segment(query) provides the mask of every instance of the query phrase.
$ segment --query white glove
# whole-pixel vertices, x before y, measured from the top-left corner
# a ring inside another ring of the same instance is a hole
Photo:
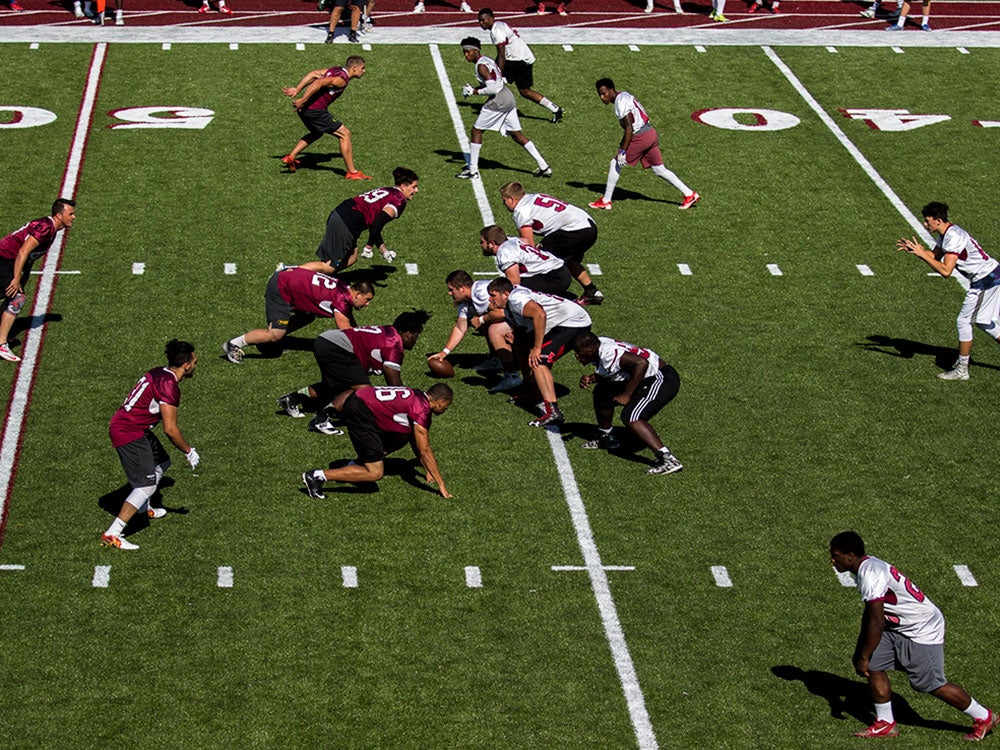
[[[200,460],[200,456],[196,450],[192,446],[190,450],[186,455],[186,458],[192,470],[196,469],[199,464]]]
[[[373,247],[370,245],[366,245],[363,249],[361,253],[361,258],[373,258]]]
[[[470,83],[465,83],[462,90],[463,97],[466,97],[475,94],[475,89]]]
[[[383,258],[390,263],[394,262],[395,258],[397,257],[397,253],[386,248],[382,253]]]
[[[619,150],[616,159],[617,165],[619,169],[624,168],[627,164],[626,150]]]

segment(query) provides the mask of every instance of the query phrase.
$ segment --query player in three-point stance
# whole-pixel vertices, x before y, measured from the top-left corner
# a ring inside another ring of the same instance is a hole
[[[143,375],[110,420],[109,433],[132,490],[125,500],[117,517],[100,539],[101,545],[128,550],[138,549],[138,545],[124,539],[123,531],[136,512],[146,512],[150,518],[159,519],[166,515],[166,509],[151,507],[150,501],[171,462],[159,440],[151,430],[162,421],[164,432],[174,446],[184,454],[193,471],[200,462],[200,455],[187,441],[179,428],[177,416],[181,395],[179,385],[184,379],[193,377],[198,359],[192,344],[174,339],[166,344],[165,351],[168,366],[153,369]]]
[[[564,297],[572,278],[562,259],[551,253],[535,247],[519,237],[508,237],[500,225],[489,225],[480,231],[480,244],[483,255],[487,257],[493,257],[498,271],[514,285],[519,285],[535,291]]]
[[[896,737],[899,733],[891,705],[891,687],[887,672],[891,669],[903,670],[915,691],[931,694],[973,718],[973,728],[963,739],[974,741],[982,740],[1000,721],[1000,716],[978,703],[961,687],[946,680],[944,670],[945,619],[936,605],[906,577],[885,561],[866,554],[864,542],[856,532],[846,531],[835,535],[830,543],[831,562],[838,572],[850,572],[856,579],[858,591],[864,603],[864,611],[853,659],[856,674],[867,679],[876,712],[876,722],[855,734],[860,738]]]
[[[958,358],[952,369],[938,374],[939,378],[946,380],[968,380],[973,336],[973,322],[989,335],[1000,342],[1000,263],[990,257],[967,231],[948,220],[948,205],[938,202],[932,202],[923,207],[924,226],[938,237],[934,250],[928,250],[914,237],[897,241],[897,248],[919,257],[942,276],[947,277],[956,271],[968,280],[969,286],[957,319],[958,337]]]
[[[601,78],[596,83],[597,94],[605,105],[614,104],[615,114],[624,131],[617,154],[611,161],[604,196],[589,204],[590,208],[611,210],[613,193],[623,167],[638,164],[650,169],[659,177],[669,182],[683,194],[684,198],[679,207],[683,210],[688,209],[700,200],[700,195],[685,184],[676,174],[665,167],[659,145],[658,134],[644,108],[634,96],[625,91],[619,92],[610,78]]]

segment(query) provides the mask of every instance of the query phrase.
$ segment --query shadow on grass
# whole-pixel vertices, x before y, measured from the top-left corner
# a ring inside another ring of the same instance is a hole
[[[117,517],[127,496],[131,493],[131,485],[125,484],[102,496],[97,500],[99,507],[112,516]],[[150,500],[150,504],[155,507],[162,507],[169,513],[185,515],[191,512],[185,507],[171,507],[164,504],[161,490],[173,486],[176,480],[166,475],[161,481],[156,491]],[[150,525],[148,516],[144,513],[136,513],[130,521],[126,528],[126,534],[136,533]]]
[[[875,721],[874,708],[867,684],[858,680],[845,678],[828,672],[816,670],[804,670],[794,665],[778,665],[771,668],[773,676],[791,682],[800,682],[809,693],[826,701],[832,718],[839,719],[852,718],[865,727]],[[910,705],[906,699],[894,692],[892,696],[892,707],[895,720],[899,724],[936,730],[966,733],[970,727],[947,721],[923,719]]]
[[[619,186],[615,188],[612,202],[616,204],[620,202],[629,201],[638,201],[658,203],[674,205],[680,205],[681,201],[677,200],[672,201],[667,199],[655,198],[630,190],[622,188]],[[582,189],[595,194],[595,199],[603,196],[606,187],[605,183],[588,183],[577,181],[566,181],[567,187]]]
[[[343,159],[339,153],[335,153],[301,152],[297,158],[300,163],[296,171],[307,170],[313,170],[330,171],[342,176],[346,176],[347,172],[346,167],[327,165],[335,159],[339,160]],[[282,164],[283,174],[292,174],[294,173]],[[280,161],[286,154],[281,154],[271,157]]]
[[[383,479],[390,477],[398,477],[408,484],[417,489],[437,495],[438,491],[436,486],[425,481],[423,477],[418,471],[418,467],[422,468],[417,458],[390,457],[385,457]],[[350,495],[355,494],[375,494],[380,492],[379,482],[361,482],[355,483],[329,482],[325,484],[323,492],[328,496],[332,494]],[[330,462],[328,468],[332,469],[344,467],[353,460],[344,458]],[[304,486],[299,492],[306,494]]]
[[[925,357],[932,357],[936,365],[943,370],[950,370],[958,356],[955,347],[943,347],[926,344],[922,342],[882,335],[874,334],[867,337],[865,342],[860,342],[854,345],[867,351],[871,351],[905,359],[912,359],[918,356]],[[1000,370],[999,366],[972,361],[969,366],[992,370]]]
[[[500,162],[485,158],[481,156],[479,162],[479,169],[480,173],[490,170],[502,169],[522,173],[528,175],[533,175],[535,168],[512,167],[506,164]],[[434,152],[440,156],[444,157],[447,163],[453,163],[462,167],[466,166],[465,155],[461,152],[444,149],[438,149]],[[501,144],[496,144],[498,148],[502,148]],[[601,190],[603,193],[603,185]],[[530,157],[528,157],[530,164]]]

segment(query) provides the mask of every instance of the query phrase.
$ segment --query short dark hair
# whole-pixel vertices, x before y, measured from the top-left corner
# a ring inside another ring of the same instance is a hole
[[[169,367],[179,367],[191,361],[194,355],[195,349],[194,345],[188,342],[176,339],[168,341],[165,347],[165,354]]]
[[[413,170],[402,166],[399,166],[393,170],[394,184],[397,186],[412,183],[418,181],[419,177]]]
[[[477,16],[485,16],[494,17],[494,13],[491,8],[486,7],[478,10]]]
[[[429,398],[435,400],[445,400],[452,403],[454,397],[453,392],[450,386],[444,383],[436,383],[430,387],[426,393]]]
[[[67,206],[74,207],[76,204],[74,200],[66,198],[57,198],[52,205],[51,215],[54,216],[62,212]]]
[[[571,340],[571,346],[573,350],[578,352],[581,350],[600,346],[600,340],[595,334],[590,331],[581,331]]]
[[[499,277],[492,280],[487,287],[489,293],[510,293],[513,289],[513,285],[511,281],[505,277]]]
[[[420,334],[431,315],[426,310],[413,310],[404,312],[397,316],[392,326],[401,334],[406,332]]]
[[[354,67],[360,65],[365,65],[366,63],[365,59],[361,56],[356,55],[352,55],[346,59],[344,67],[349,68]]]
[[[606,77],[597,80],[595,86],[598,91],[602,86],[610,90],[616,90],[615,84],[612,79]]]
[[[470,48],[481,49],[481,41],[476,37],[471,36],[464,38],[461,42],[461,46],[463,49]]]
[[[507,238],[506,232],[500,225],[494,224],[482,228],[480,234],[483,239],[496,244],[502,244]]]
[[[375,289],[374,284],[367,280],[358,280],[350,283],[350,288],[354,291],[364,294],[372,294],[374,297]]]
[[[467,271],[459,269],[452,272],[446,277],[446,284],[453,286],[463,286],[470,287],[473,283],[473,279]]]
[[[931,202],[924,206],[922,210],[922,216],[926,218],[933,218],[942,221],[948,221],[948,214],[949,208],[947,204],[940,202]]]
[[[830,542],[830,548],[845,553],[852,553],[858,557],[865,557],[865,548],[864,543],[860,535],[853,531],[844,531],[834,536]]]

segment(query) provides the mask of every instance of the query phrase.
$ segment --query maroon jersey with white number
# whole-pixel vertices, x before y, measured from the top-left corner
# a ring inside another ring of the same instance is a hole
[[[364,402],[375,418],[377,427],[385,432],[402,433],[412,433],[414,424],[418,424],[426,429],[430,428],[432,416],[427,395],[420,390],[403,387],[372,387],[358,390],[354,394]]]
[[[500,273],[505,274],[506,270],[512,266],[517,265],[521,277],[529,277],[544,274],[561,268],[564,264],[562,260],[515,237],[508,237],[506,241],[498,247],[495,258],[497,268]]]
[[[401,336],[393,326],[360,326],[343,330],[343,334],[350,340],[354,354],[362,365],[372,374],[381,374],[384,368],[400,371],[403,358],[403,344]]]
[[[374,189],[344,202],[352,209],[361,214],[365,228],[371,227],[379,213],[383,211],[386,206],[394,206],[396,218],[400,217],[406,207],[407,199],[397,187],[383,187]]]
[[[311,110],[320,110],[328,108],[335,100],[341,96],[346,89],[347,83],[342,87],[332,86],[326,87],[317,92],[307,103],[305,108]],[[349,82],[348,72],[342,67],[332,67],[326,70],[323,77],[340,77]]]
[[[136,384],[122,405],[112,417],[109,428],[110,437],[114,447],[119,447],[142,437],[145,431],[157,425],[161,421],[160,404],[167,404],[175,407],[179,406],[181,396],[178,378],[168,367],[161,367],[145,373]]]
[[[514,208],[513,219],[518,229],[529,227],[535,234],[546,236],[557,231],[575,231],[589,228],[592,222],[588,214],[580,208],[563,202],[547,194],[526,194]]]
[[[32,221],[4,237],[0,241],[0,258],[15,259],[18,252],[28,237],[34,237],[38,243],[38,247],[31,251],[28,256],[28,264],[32,263],[47,252],[50,248],[57,234],[54,218],[50,217],[43,217]]]
[[[300,267],[282,269],[278,273],[278,289],[280,294],[295,310],[325,317],[333,317],[335,310],[351,319],[353,310],[349,286],[328,275]]]

